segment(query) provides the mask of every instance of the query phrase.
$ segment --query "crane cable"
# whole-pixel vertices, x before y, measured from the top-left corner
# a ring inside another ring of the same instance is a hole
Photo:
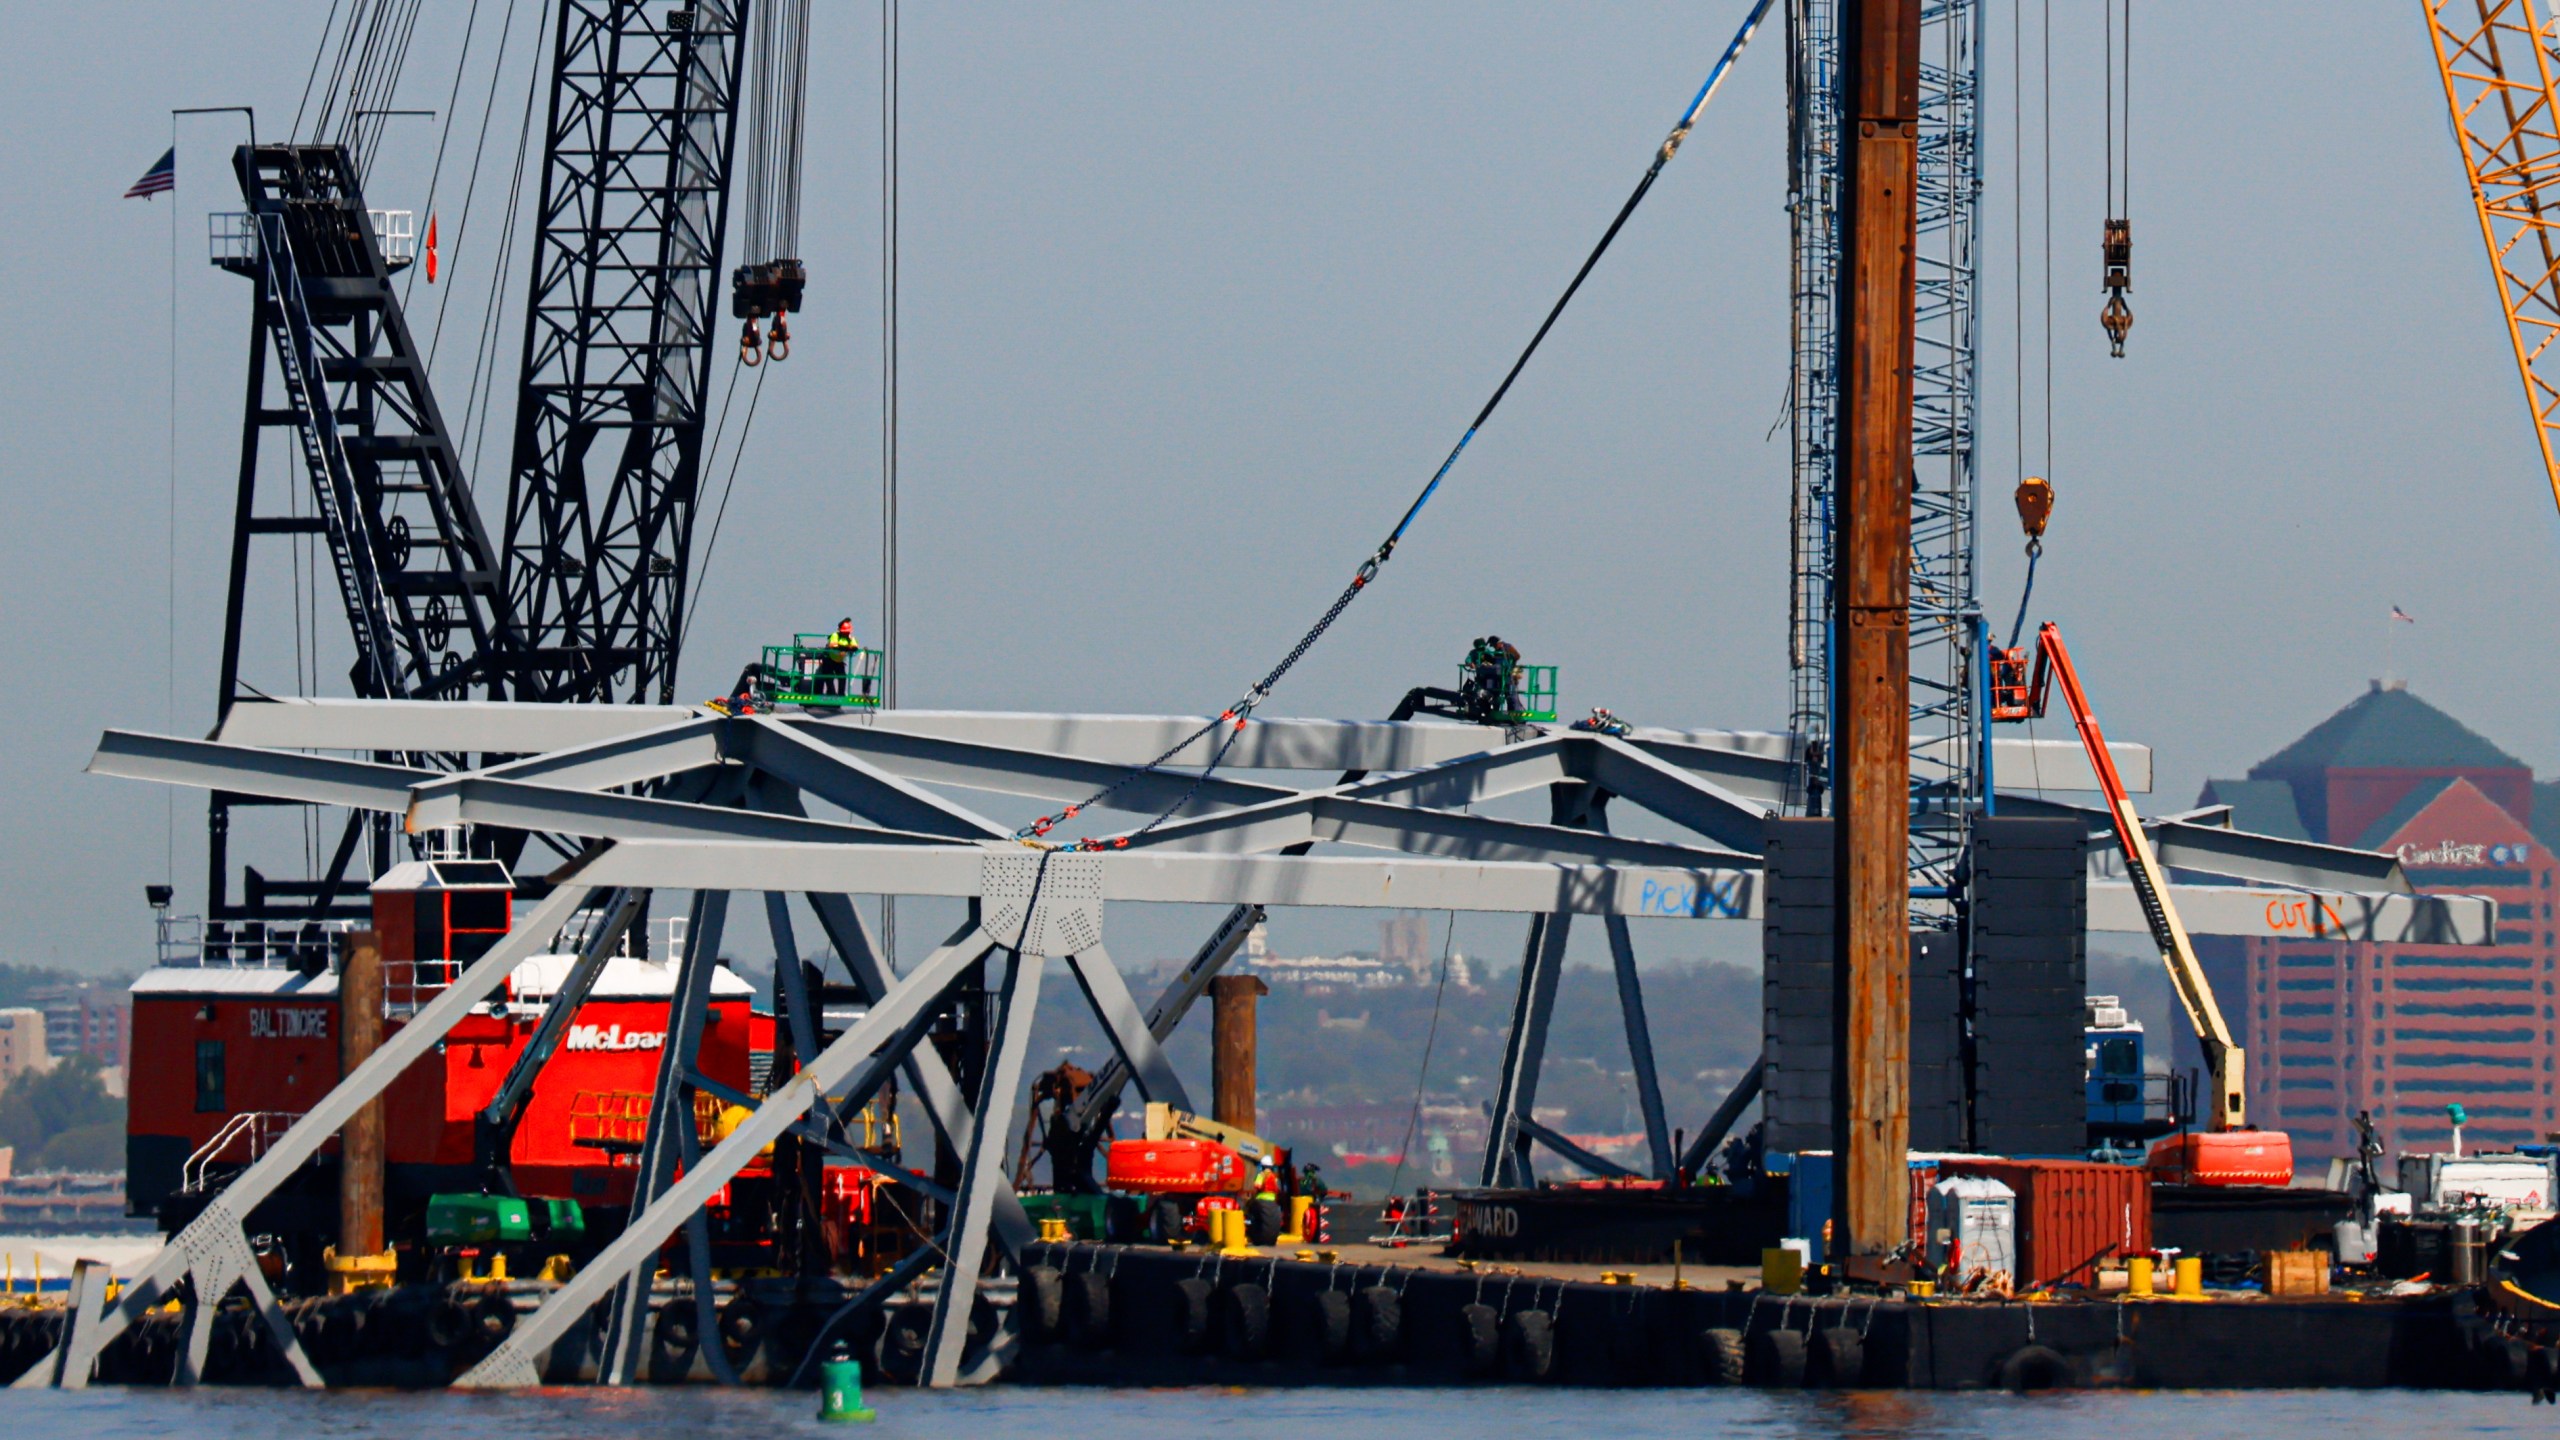
[[[1362,561],[1342,591],[1281,659],[1234,703],[1150,761],[1134,768],[1082,801],[1020,827],[1014,838],[1033,842],[1162,766],[1221,726],[1229,728],[1206,765],[1179,798],[1136,829],[1113,838],[1089,837],[1075,842],[1075,849],[1120,849],[1154,831],[1190,803],[1221,766],[1255,710],[1376,577],[1478,433],[1490,419],[1565,310],[1689,134],[1765,17],[1772,0],[1754,0],[1751,10],[1640,179],[1504,377],[1383,541]]]

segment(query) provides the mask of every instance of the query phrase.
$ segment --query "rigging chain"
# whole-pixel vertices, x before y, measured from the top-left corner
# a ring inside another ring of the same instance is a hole
[[[1494,391],[1384,540],[1363,560],[1343,590],[1278,663],[1225,710],[1149,762],[1133,768],[1086,799],[1018,829],[1016,839],[1040,844],[1053,829],[1160,769],[1174,757],[1223,725],[1229,727],[1210,759],[1179,798],[1135,830],[1113,837],[1089,837],[1075,842],[1075,849],[1120,849],[1156,830],[1191,802],[1221,766],[1255,710],[1376,577],[1477,434],[1490,419],[1569,304],[1671,160],[1765,17],[1772,0],[1754,0],[1751,10],[1683,114],[1656,151],[1650,165]]]

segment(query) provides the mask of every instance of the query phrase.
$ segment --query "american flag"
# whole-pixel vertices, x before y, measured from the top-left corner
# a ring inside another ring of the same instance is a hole
[[[2394,620],[2414,624],[2416,623],[2415,619],[2396,604],[2391,607],[2391,618]]]
[[[175,152],[173,147],[156,162],[124,193],[124,198],[148,198],[175,189]]]

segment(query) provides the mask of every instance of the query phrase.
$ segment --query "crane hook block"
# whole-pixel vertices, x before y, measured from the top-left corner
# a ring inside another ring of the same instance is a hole
[[[2017,486],[2014,497],[2023,532],[2029,539],[2041,539],[2054,504],[2055,494],[2050,482],[2040,476],[2027,476]]]
[[[2101,313],[2101,325],[2109,337],[2112,357],[2122,358],[2126,337],[2133,325],[2133,313],[2125,298],[2131,289],[2130,272],[2131,237],[2129,219],[2109,218],[2104,223],[2102,246],[2102,287],[2109,297]]]

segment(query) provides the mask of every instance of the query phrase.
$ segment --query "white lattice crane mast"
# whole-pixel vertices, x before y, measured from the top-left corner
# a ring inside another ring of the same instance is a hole
[[[2560,126],[2560,92],[2554,92],[2554,25],[2547,0],[2420,0],[2519,371],[2532,413],[2547,481],[2560,505],[2560,458],[2555,458],[2555,428],[2560,428],[2560,356],[2552,348],[2560,336]]]

